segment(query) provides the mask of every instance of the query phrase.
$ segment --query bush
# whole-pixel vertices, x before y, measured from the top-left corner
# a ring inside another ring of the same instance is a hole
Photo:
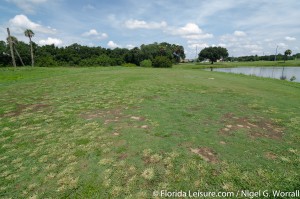
[[[148,59],[141,61],[140,64],[141,67],[152,67],[152,61]]]
[[[153,61],[153,67],[166,68],[170,68],[172,67],[172,63],[170,59],[169,59],[165,56],[157,56]]]
[[[111,65],[114,66],[122,66],[120,65],[124,64],[124,60],[121,58],[111,58]]]
[[[125,63],[123,64],[122,65],[122,66],[127,67],[136,67],[138,65],[131,63]]]
[[[40,67],[49,67],[58,66],[57,62],[54,60],[53,60],[52,56],[48,55],[46,56],[42,56],[38,57],[36,61],[36,65]]]
[[[89,58],[81,60],[79,64],[81,66],[111,66],[112,61],[110,57],[106,55],[102,54],[104,55],[97,56],[96,58],[96,56]]]
[[[109,56],[105,55],[101,55],[94,61],[96,61],[96,65],[103,66],[110,66],[111,64],[111,58]]]

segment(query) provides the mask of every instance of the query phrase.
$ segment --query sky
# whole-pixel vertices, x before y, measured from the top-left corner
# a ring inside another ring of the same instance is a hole
[[[291,49],[293,54],[300,53],[300,0],[294,0],[174,0],[0,0],[0,40],[6,40],[7,35],[6,28],[9,27],[12,35],[16,36],[20,41],[28,42],[28,38],[24,36],[24,29],[31,29],[35,34],[33,41],[40,45],[53,44],[60,47],[76,43],[89,46],[99,46],[112,49],[118,47],[130,49],[145,44],[165,42],[181,45],[185,48],[186,58],[194,59],[201,49],[211,46],[221,46],[227,48],[230,56],[261,55],[275,54],[278,45],[277,52],[283,54],[286,49]]]

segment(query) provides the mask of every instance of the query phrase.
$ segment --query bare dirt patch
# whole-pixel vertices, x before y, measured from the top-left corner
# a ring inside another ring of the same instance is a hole
[[[127,141],[125,140],[117,140],[119,141],[115,141],[113,145],[116,147],[126,146],[127,145]]]
[[[117,109],[109,110],[97,110],[85,112],[80,114],[79,116],[84,119],[87,120],[92,120],[99,119],[103,120],[105,125],[107,125],[113,123],[122,123],[122,128],[131,127],[147,129],[150,127],[147,125],[143,125],[141,126],[136,124],[136,122],[139,122],[146,121],[146,118],[142,116],[130,115],[125,114],[123,113],[123,109],[119,108],[115,108]]]
[[[22,104],[18,104],[16,110],[2,115],[4,117],[15,117],[20,115],[24,112],[37,112],[41,110],[50,106],[51,105],[45,104],[26,104],[28,105]]]
[[[147,125],[143,125],[139,128],[145,129],[149,129],[149,126]]]
[[[177,145],[183,147],[187,148],[190,148],[195,144],[192,142],[183,142]]]
[[[118,157],[119,160],[123,160],[127,158],[128,156],[128,154],[124,153],[122,155],[121,153]]]
[[[217,153],[212,150],[211,148],[205,147],[201,147],[199,148],[194,148],[196,149],[190,148],[190,150],[191,152],[196,154],[198,155],[206,161],[212,163],[218,163],[219,161],[217,157]]]
[[[115,136],[119,136],[121,134],[117,132],[115,132],[111,135]]]
[[[144,117],[138,116],[131,116],[130,119],[137,121],[143,121],[146,119]]]
[[[277,155],[271,152],[266,152],[264,155],[267,159],[274,160],[277,158]]]
[[[97,110],[91,111],[84,113],[80,114],[80,117],[87,120],[91,120],[99,118],[104,118],[108,120],[113,120],[111,119],[117,120],[122,117],[123,117],[123,113],[122,113],[121,109],[114,109],[112,110]]]
[[[219,130],[220,133],[224,135],[228,135],[229,136],[234,135],[234,132],[240,129],[242,129],[247,132],[248,136],[252,138],[268,138],[277,140],[281,140],[283,136],[283,128],[276,125],[271,121],[267,119],[259,117],[260,118],[255,118],[255,120],[254,121],[250,121],[250,119],[246,117],[237,117],[232,113],[228,113],[223,116],[222,121],[223,124],[224,122],[224,127]]]

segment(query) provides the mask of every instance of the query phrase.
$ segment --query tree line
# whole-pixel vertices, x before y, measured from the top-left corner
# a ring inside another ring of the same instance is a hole
[[[0,66],[10,66],[14,65],[12,62],[10,44],[12,44],[12,49],[16,54],[17,56],[15,61],[17,66],[28,65],[34,66],[34,62],[38,66],[42,67],[63,66],[115,66],[119,65],[130,66],[155,67],[172,67],[172,64],[177,63],[185,59],[185,55],[183,46],[172,44],[165,42],[160,43],[144,44],[139,47],[136,47],[132,49],[122,48],[109,49],[101,47],[102,46],[94,47],[86,46],[75,43],[71,45],[63,47],[58,47],[54,45],[48,45],[40,46],[31,40],[34,34],[31,30],[25,30],[24,34],[28,37],[30,41],[28,44],[22,41],[18,41],[16,37],[12,36],[8,36],[7,41],[0,41]],[[274,61],[291,60],[300,58],[300,53],[290,56],[292,52],[290,50],[286,50],[284,54],[259,56],[257,55],[234,57],[228,57],[228,52],[226,48],[218,47],[210,47],[202,49],[198,56],[198,61],[203,61],[207,59],[212,63],[218,60],[229,61]]]
[[[236,61],[240,62],[257,61],[281,61],[292,60],[300,58],[300,53],[292,55],[291,57],[292,51],[289,49],[285,50],[284,54],[259,56],[258,55],[234,57],[228,57],[228,52],[226,48],[220,47],[207,47],[203,49],[202,49],[198,55],[198,61],[202,61],[209,60],[212,64],[218,60],[227,61]]]
[[[160,43],[144,44],[139,47],[136,47],[132,49],[121,48],[109,49],[98,46],[99,47],[93,47],[82,45],[75,43],[71,45],[63,47],[58,47],[54,45],[48,45],[40,46],[31,40],[32,35],[31,35],[29,44],[22,41],[18,41],[16,37],[10,36],[14,40],[13,44],[19,55],[19,60],[16,56],[16,66],[27,65],[33,65],[34,62],[36,66],[44,67],[59,66],[115,66],[119,65],[132,66],[163,67],[170,67],[175,63],[179,63],[181,59],[185,59],[185,55],[183,46],[172,44],[165,42]],[[12,66],[12,60],[8,41],[0,41],[0,66]]]
[[[236,61],[240,62],[255,61],[280,61],[291,60],[300,59],[300,53],[295,54],[291,56],[288,56],[291,54],[282,54],[280,53],[276,55],[265,55],[261,56],[255,55],[247,56],[233,57],[229,57],[225,60],[228,61]]]

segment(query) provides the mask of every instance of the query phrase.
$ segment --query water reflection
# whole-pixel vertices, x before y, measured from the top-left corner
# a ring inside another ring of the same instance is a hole
[[[238,67],[236,68],[214,68],[206,69],[212,71],[210,70],[221,72],[233,73],[249,75],[253,75],[261,77],[275,78],[278,79],[285,78],[286,80],[290,80],[293,76],[297,79],[293,80],[296,82],[300,82],[300,67]]]

